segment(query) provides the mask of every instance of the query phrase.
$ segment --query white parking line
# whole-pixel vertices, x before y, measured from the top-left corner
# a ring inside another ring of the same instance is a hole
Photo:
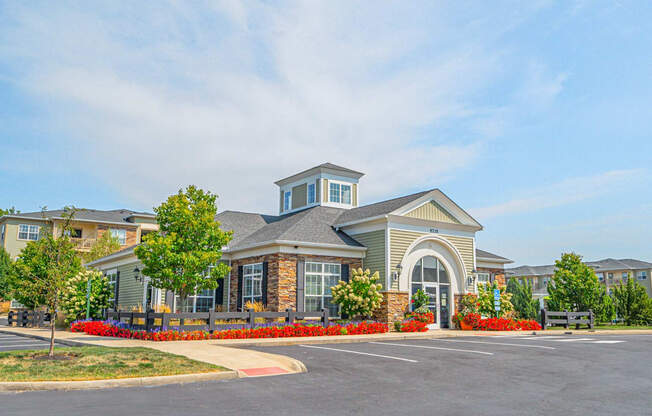
[[[594,341],[594,339],[592,338],[568,338],[564,339],[553,339],[549,341],[562,342],[569,342],[588,341]]]
[[[537,340],[549,340],[554,339],[565,338],[562,336],[527,336],[520,339]]]
[[[627,341],[619,340],[597,340],[592,342],[592,343],[601,344],[613,344],[625,342]]]
[[[510,343],[494,342],[478,341],[464,340],[442,339],[430,339],[430,341],[437,341],[454,342],[467,343],[482,344],[497,345],[510,346],[530,348],[534,348],[549,349],[553,350],[557,348],[554,347],[525,344],[516,344]]]
[[[320,349],[351,353],[354,354],[364,355],[377,357],[397,360],[415,363],[419,361],[398,357],[382,355],[363,352],[350,350],[341,349],[325,347],[309,345],[299,345],[300,347]]]
[[[480,354],[487,355],[494,355],[493,353],[489,352],[480,351],[472,350],[459,349],[439,347],[427,346],[420,345],[402,344],[382,342],[368,342],[371,344],[385,345],[396,346],[408,347],[419,348],[431,349],[440,350],[450,351],[463,352]]]

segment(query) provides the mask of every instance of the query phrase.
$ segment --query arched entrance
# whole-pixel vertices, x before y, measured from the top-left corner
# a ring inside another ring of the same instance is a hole
[[[452,244],[443,238],[435,235],[426,235],[414,241],[406,251],[401,264],[401,273],[399,277],[399,290],[410,293],[410,298],[419,289],[423,289],[430,297],[429,307],[435,315],[435,323],[431,328],[451,328],[451,316],[455,313],[455,303],[454,298],[455,294],[463,293],[465,285],[465,267],[460,254]]]

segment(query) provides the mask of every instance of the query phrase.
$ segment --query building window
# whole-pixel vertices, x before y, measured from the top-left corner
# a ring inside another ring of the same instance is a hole
[[[341,199],[340,191],[341,193],[341,187],[339,183],[332,183],[332,181],[329,185],[329,201],[331,202],[340,203]]]
[[[480,286],[481,284],[485,285],[490,283],[490,274],[488,273],[477,273],[476,286],[476,291],[479,284]]]
[[[5,235],[5,228],[6,228],[5,224],[2,224],[1,228],[0,226],[0,240],[4,241]]]
[[[187,297],[183,305],[181,305],[179,295],[175,296],[175,305],[180,305],[176,308],[182,312],[209,312],[214,306],[215,289],[207,289],[195,293],[195,294]]]
[[[626,282],[628,278],[628,272],[622,272],[621,274],[622,280]]]
[[[339,315],[339,305],[332,302],[331,287],[337,285],[341,276],[341,264],[305,262],[305,311],[310,312],[319,311],[323,308],[328,308],[330,316],[335,316]]]
[[[248,302],[262,302],[262,289],[263,267],[263,263],[252,264],[243,266],[243,300],[242,304],[244,305]]]
[[[351,184],[344,184],[329,182],[329,201],[332,202],[339,203],[347,205],[351,205],[352,195]]]
[[[35,225],[20,224],[19,227],[18,239],[23,240],[29,240],[34,241],[38,240],[40,227]]]
[[[604,273],[597,273],[596,275],[599,281],[600,282],[604,282]]]
[[[647,278],[647,272],[645,271],[639,271],[637,274],[637,279],[640,280],[646,280]]]
[[[110,290],[110,295],[109,304],[112,308],[118,305],[114,305],[115,299],[115,289],[117,282],[117,269],[113,269],[106,272],[106,276]]]
[[[313,183],[308,185],[308,204],[316,203],[315,202],[315,184]]]
[[[289,191],[284,193],[284,211],[288,211],[290,208],[291,192]]]
[[[612,273],[608,273],[608,278],[609,282],[612,282],[613,280],[614,274]]]
[[[126,230],[122,229],[110,229],[111,235],[115,238],[117,238],[121,246],[126,244]]]
[[[81,238],[82,236],[82,229],[66,229],[63,234],[72,238]]]

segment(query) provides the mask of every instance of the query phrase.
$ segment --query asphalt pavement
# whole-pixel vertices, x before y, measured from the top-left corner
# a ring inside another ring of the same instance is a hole
[[[0,396],[4,415],[86,415],[94,411],[102,415],[225,415],[229,414],[248,415],[394,415],[398,414],[429,415],[651,415],[652,392],[652,335],[567,335],[550,333],[536,336],[469,337],[360,343],[255,348],[262,351],[287,355],[301,360],[308,367],[309,373],[159,387],[65,392],[32,392]]]

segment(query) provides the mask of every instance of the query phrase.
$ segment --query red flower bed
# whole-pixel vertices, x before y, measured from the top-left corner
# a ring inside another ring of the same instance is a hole
[[[293,337],[339,335],[352,335],[384,333],[388,331],[388,326],[382,323],[374,322],[363,322],[355,324],[341,325],[332,325],[326,328],[319,326],[296,324],[279,327],[266,327],[224,330],[211,333],[207,331],[179,331],[171,330],[155,332],[140,331],[121,328],[102,321],[78,321],[71,325],[71,332],[82,332],[93,335],[137,339],[141,340],[162,341],[193,340],[222,339],[280,338],[285,337]]]
[[[397,331],[402,332],[425,332],[428,330],[426,322],[425,322],[412,319],[401,322],[400,324],[395,325]]]
[[[522,320],[516,321],[512,319],[504,318],[490,318],[482,319],[480,315],[475,313],[471,313],[461,318],[456,315],[453,317],[453,321],[462,324],[463,328],[461,329],[469,329],[487,331],[504,331],[527,330],[541,330],[541,327],[539,323],[533,320]]]
[[[408,319],[413,319],[419,321],[424,322],[427,324],[433,324],[434,322],[434,315],[432,312],[424,313],[419,313],[413,312],[406,315],[407,320]]]

